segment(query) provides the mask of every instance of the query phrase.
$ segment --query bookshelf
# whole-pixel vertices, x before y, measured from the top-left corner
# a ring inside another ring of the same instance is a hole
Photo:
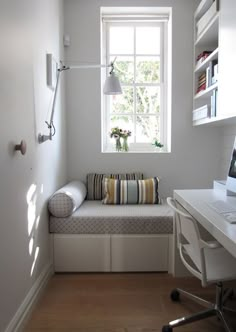
[[[194,88],[193,107],[193,125],[198,125],[213,122],[217,116],[218,92],[218,63],[219,47],[218,43],[219,31],[219,0],[202,0],[195,12],[194,19],[194,80],[193,84]]]
[[[235,86],[236,68],[235,64],[236,54],[236,19],[236,0],[202,0],[195,12],[194,17],[194,67],[193,72],[194,80],[193,84],[194,88],[193,107],[193,126],[215,126],[236,125],[236,91]],[[199,76],[208,71],[208,79],[209,77],[209,65],[219,62],[219,72],[216,80],[211,81],[211,84],[198,92]],[[199,54],[204,53],[204,51],[209,51],[200,61],[198,58]],[[216,105],[216,113],[212,112],[212,103]],[[207,12],[211,14],[205,16]],[[217,98],[212,98],[217,94]]]

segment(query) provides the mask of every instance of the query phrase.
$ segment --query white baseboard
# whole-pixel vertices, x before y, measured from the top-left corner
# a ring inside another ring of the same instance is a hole
[[[18,332],[22,330],[26,321],[30,314],[34,305],[37,301],[39,298],[42,291],[47,284],[47,283],[49,279],[53,273],[53,267],[51,263],[47,264],[39,276],[23,301],[21,305],[18,309],[13,318],[6,329],[5,332]]]

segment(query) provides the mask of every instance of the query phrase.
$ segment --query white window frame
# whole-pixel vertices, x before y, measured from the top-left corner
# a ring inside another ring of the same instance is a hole
[[[170,95],[168,91],[169,84],[168,79],[169,54],[168,56],[169,45],[168,20],[155,20],[155,23],[151,22],[146,22],[144,14],[144,20],[135,20],[130,22],[130,19],[125,20],[123,14],[122,22],[116,19],[114,20],[102,20],[102,58],[104,63],[109,63],[110,55],[108,51],[109,49],[109,30],[110,26],[127,26],[129,25],[134,26],[139,26],[143,25],[148,26],[159,26],[161,30],[160,53],[160,62],[161,66],[160,73],[160,83],[146,83],[122,84],[125,86],[160,86],[161,95],[160,96],[160,132],[160,141],[164,144],[164,148],[160,149],[155,148],[151,143],[129,143],[129,152],[170,152],[170,115],[169,108]],[[114,143],[112,144],[108,134],[110,122],[109,104],[111,100],[106,96],[102,96],[102,152],[116,152],[114,149]],[[133,54],[122,54],[122,56],[134,56],[135,60],[137,55],[135,49]],[[132,117],[134,117],[141,114],[136,113],[136,107]],[[127,115],[127,113],[120,113],[116,115]],[[157,115],[148,113],[147,116]],[[135,33],[134,35],[134,44],[135,42]],[[138,56],[142,56],[140,53]],[[152,54],[148,54],[150,57]],[[143,113],[141,116],[145,116]]]

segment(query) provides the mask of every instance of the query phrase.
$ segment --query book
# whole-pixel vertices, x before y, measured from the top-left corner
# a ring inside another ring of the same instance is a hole
[[[213,90],[211,98],[211,110],[210,115],[211,117],[215,117],[217,114],[217,108],[218,94],[218,90],[216,89],[214,90]]]
[[[218,111],[218,89],[216,89],[215,92],[215,113],[217,117]]]
[[[214,69],[216,73],[216,71],[218,67],[217,60],[212,60],[211,62],[210,60],[208,67],[206,69],[206,86],[209,87],[216,82],[216,77],[214,73]],[[215,77],[213,80],[214,75]],[[215,67],[216,65],[216,69]]]
[[[205,79],[200,79],[202,80],[198,81],[198,87],[199,87],[204,84],[206,83],[206,78],[203,78]]]
[[[211,67],[210,65],[209,65],[206,69],[206,87],[210,87],[210,86],[212,83]]]
[[[209,56],[212,52],[213,51],[204,51],[202,52],[198,55],[196,60],[198,60],[196,61],[202,60],[202,61]]]
[[[204,83],[204,84],[199,87],[198,87],[197,92],[198,94],[201,90],[202,91],[206,89],[206,83]]]
[[[203,105],[205,106],[200,107],[197,109],[193,111],[193,121],[194,121],[205,118],[209,117],[209,106],[207,105]]]
[[[218,75],[218,63],[216,62],[213,67],[213,75],[216,76]]]
[[[207,75],[206,74],[204,71],[203,73],[199,75],[199,79],[203,78]]]
[[[218,80],[218,63],[217,63],[213,65],[213,73],[212,80],[212,84],[216,83]]]

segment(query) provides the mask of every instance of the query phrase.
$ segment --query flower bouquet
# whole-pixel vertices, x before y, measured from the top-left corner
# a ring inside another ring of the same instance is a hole
[[[128,150],[128,137],[131,136],[131,131],[127,130],[120,129],[119,127],[115,127],[111,129],[110,136],[112,138],[114,137],[116,141],[116,151],[122,151],[122,150],[127,152]],[[122,143],[124,144],[121,144],[121,137],[123,141]]]

